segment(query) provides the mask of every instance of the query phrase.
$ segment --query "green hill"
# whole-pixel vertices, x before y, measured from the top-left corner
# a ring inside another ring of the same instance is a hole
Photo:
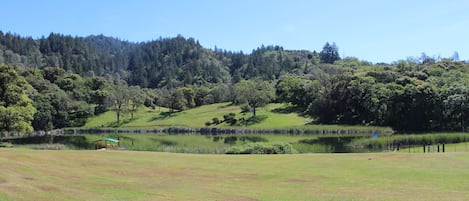
[[[197,128],[206,127],[205,122],[212,122],[212,118],[218,118],[220,121],[224,119],[224,116],[234,112],[236,119],[248,119],[252,117],[252,113],[242,114],[239,106],[233,105],[229,103],[219,103],[194,108],[179,112],[171,113],[165,108],[156,108],[155,110],[144,107],[140,107],[133,120],[130,118],[130,114],[125,114],[122,122],[118,125],[116,121],[116,117],[115,112],[111,111],[106,112],[100,115],[89,118],[84,128],[116,127],[123,128],[139,128],[172,127],[182,127]],[[354,130],[358,129],[365,130],[370,130],[377,129],[374,127],[352,126],[334,125],[309,125],[312,119],[300,115],[294,112],[283,112],[287,105],[277,103],[268,105],[259,109],[257,113],[258,121],[254,123],[244,124],[239,124],[232,126],[226,123],[221,123],[217,125],[212,125],[209,127],[226,128],[238,128],[243,127],[255,129],[286,129],[290,128],[309,129],[324,129],[328,130],[337,129],[343,129]],[[389,128],[378,128],[382,130],[385,129],[389,130]]]
[[[223,121],[223,116],[232,113],[236,114],[235,118],[248,118],[253,115],[249,113],[245,114],[241,114],[241,110],[239,106],[235,106],[228,103],[219,103],[198,107],[180,112],[170,113],[168,112],[169,110],[165,108],[157,109],[153,110],[145,107],[141,107],[132,121],[129,114],[125,115],[123,123],[119,127],[129,128],[168,127],[204,127],[206,122],[211,122],[213,118],[217,118]],[[260,128],[278,128],[302,126],[311,121],[312,119],[302,117],[295,113],[291,113],[285,114],[273,112],[273,110],[283,107],[285,105],[279,104],[270,104],[265,107],[259,109],[258,116],[264,117],[265,119],[257,124],[255,124],[247,127]],[[103,127],[116,127],[116,119],[115,112],[111,111],[107,112],[89,119],[85,125],[84,128]],[[217,127],[231,127],[227,124],[223,123],[216,126]]]

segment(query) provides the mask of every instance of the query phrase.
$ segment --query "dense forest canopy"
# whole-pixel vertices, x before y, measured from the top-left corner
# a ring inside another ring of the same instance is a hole
[[[390,126],[399,131],[457,131],[466,130],[469,116],[469,63],[459,60],[457,53],[448,58],[433,58],[423,54],[417,58],[412,57],[389,64],[383,63],[374,64],[351,57],[340,58],[337,44],[326,42],[321,51],[297,50],[286,50],[279,46],[261,46],[248,54],[217,49],[212,50],[202,47],[196,39],[180,36],[139,43],[135,43],[101,35],[84,37],[75,37],[53,33],[46,37],[34,39],[0,31],[0,63],[7,74],[3,74],[2,81],[6,76],[21,84],[16,94],[27,92],[27,96],[20,96],[24,103],[21,107],[31,108],[31,114],[24,113],[21,126],[4,126],[8,123],[3,121],[1,131],[30,131],[29,124],[36,130],[45,130],[83,125],[88,117],[110,110],[115,111],[118,125],[123,111],[132,114],[141,104],[149,107],[164,106],[176,111],[218,102],[231,102],[242,105],[248,105],[252,110],[269,102],[287,102],[292,109],[302,114],[314,117],[315,123],[334,124],[352,124]],[[6,99],[8,95],[6,91],[8,83],[2,83],[1,98]],[[12,110],[13,105],[8,105],[2,100],[4,110]],[[265,86],[252,92],[254,88],[249,86]]]

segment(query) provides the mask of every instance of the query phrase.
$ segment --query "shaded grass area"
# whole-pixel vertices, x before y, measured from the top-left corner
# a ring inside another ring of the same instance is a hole
[[[467,193],[469,182],[469,155],[465,153],[423,154],[392,153],[340,154],[259,155],[201,155],[141,152],[111,151],[102,152],[96,151],[38,151],[14,149],[0,149],[0,200],[7,200],[125,200],[414,200],[469,200]]]

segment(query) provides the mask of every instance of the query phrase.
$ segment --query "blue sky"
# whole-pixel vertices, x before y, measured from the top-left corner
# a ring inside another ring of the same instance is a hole
[[[218,48],[249,53],[254,49],[262,45],[279,45],[287,49],[303,49],[320,51],[326,42],[334,42],[338,45],[341,56],[353,56],[363,60],[375,62],[391,62],[411,56],[418,57],[423,51],[429,56],[451,57],[456,50],[461,60],[469,60],[469,1],[464,0],[326,0],[182,0],[73,0],[13,0],[2,2],[0,12],[0,30],[37,38],[48,35],[53,32],[76,36],[87,36],[93,34],[101,34],[135,42],[149,41],[161,37],[173,37],[179,34],[197,39],[206,48]]]

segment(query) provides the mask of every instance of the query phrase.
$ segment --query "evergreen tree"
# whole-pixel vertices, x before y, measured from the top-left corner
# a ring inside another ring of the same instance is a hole
[[[324,63],[333,64],[335,61],[340,60],[339,52],[338,48],[335,43],[335,42],[331,45],[327,42],[324,46],[322,51],[319,54],[321,62]]]

